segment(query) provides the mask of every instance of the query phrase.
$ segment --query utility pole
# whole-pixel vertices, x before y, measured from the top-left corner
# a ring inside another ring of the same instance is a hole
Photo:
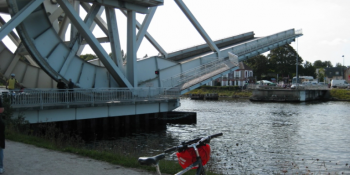
[[[297,53],[296,60],[296,78],[297,88],[299,86],[298,83],[299,83],[298,79],[299,81],[298,72],[298,38],[296,38],[297,42],[297,50],[296,55]]]
[[[344,67],[345,67],[344,62],[344,55],[342,56],[343,58],[343,64],[342,69],[343,79],[345,80]]]

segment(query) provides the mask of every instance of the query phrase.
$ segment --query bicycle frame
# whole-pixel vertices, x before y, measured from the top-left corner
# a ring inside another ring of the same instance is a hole
[[[191,145],[191,147],[193,147],[195,151],[197,158],[196,162],[195,162],[186,168],[179,172],[174,175],[181,175],[192,169],[194,167],[198,166],[196,173],[196,175],[206,175],[205,170],[205,169],[202,164],[202,160],[200,156],[197,148],[195,144]]]
[[[152,166],[156,167],[157,173],[161,175],[160,169],[158,164],[160,160],[165,158],[165,153],[168,153],[174,151],[179,151],[190,148],[193,148],[196,154],[196,161],[181,171],[175,174],[176,175],[182,175],[190,170],[195,167],[197,167],[196,175],[206,175],[205,169],[203,165],[202,164],[202,159],[197,148],[197,146],[210,143],[210,139],[223,135],[222,133],[218,133],[213,135],[201,138],[199,138],[185,142],[182,142],[182,144],[178,146],[173,147],[164,151],[164,153],[151,157],[139,157],[138,161],[141,165],[145,165]]]

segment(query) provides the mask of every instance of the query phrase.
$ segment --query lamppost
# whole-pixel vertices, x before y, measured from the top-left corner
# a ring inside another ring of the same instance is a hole
[[[342,56],[343,58],[343,65],[342,69],[343,79],[345,80],[344,67],[345,67],[344,62],[344,55]]]
[[[299,86],[298,82],[299,83],[298,79],[299,81],[298,74],[298,38],[296,38],[297,42],[297,51],[296,55],[297,53],[296,58],[296,82],[297,88]]]

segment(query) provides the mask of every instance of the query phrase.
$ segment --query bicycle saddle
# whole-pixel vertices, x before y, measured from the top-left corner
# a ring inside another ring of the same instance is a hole
[[[151,157],[139,157],[138,162],[142,165],[157,165],[159,161],[160,160],[165,158],[165,157],[164,153]]]

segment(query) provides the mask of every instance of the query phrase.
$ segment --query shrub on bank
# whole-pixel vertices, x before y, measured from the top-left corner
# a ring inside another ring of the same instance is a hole
[[[346,89],[332,89],[331,91],[330,89],[330,94],[332,98],[339,100],[350,100],[350,90]]]
[[[245,89],[241,90],[243,89],[239,86],[202,86],[189,92],[185,93],[185,95],[194,94],[203,94],[203,95],[207,94],[211,94],[216,93],[221,97],[250,97],[252,94],[253,93],[249,90]]]

